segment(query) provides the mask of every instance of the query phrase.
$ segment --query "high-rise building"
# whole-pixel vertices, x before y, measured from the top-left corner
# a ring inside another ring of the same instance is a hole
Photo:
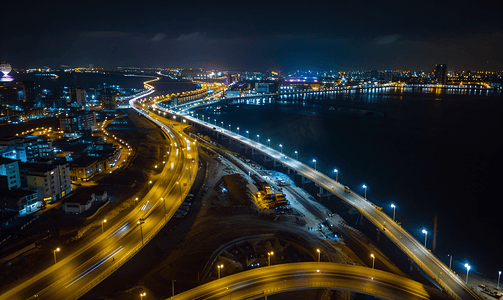
[[[13,160],[8,158],[0,157],[0,188],[4,188],[9,190],[16,189],[21,187],[20,174],[18,162],[17,160]]]
[[[84,131],[89,130],[93,131],[96,127],[96,116],[94,112],[86,112],[81,111],[77,112],[71,112],[66,114],[59,117],[60,127],[61,130],[64,131],[65,136],[70,137],[76,136],[84,134]]]
[[[435,75],[436,83],[439,84],[445,85],[447,82],[447,65],[443,64],[437,64],[435,68],[434,75]]]
[[[53,162],[50,164],[38,164],[22,163],[20,169],[20,174],[22,185],[29,190],[37,191],[40,199],[44,201],[53,202],[63,197],[71,192],[70,168],[68,163],[64,162],[59,163]]]
[[[389,83],[387,82],[392,82],[393,80],[393,70],[385,70],[384,73],[384,82]]]
[[[100,92],[100,96],[99,98],[102,106],[104,110],[112,110],[117,109],[117,100],[118,92],[113,89],[109,88],[105,88]]]
[[[71,101],[76,103],[79,105],[85,105],[86,103],[86,92],[84,88],[78,87],[72,87],[71,92]]]

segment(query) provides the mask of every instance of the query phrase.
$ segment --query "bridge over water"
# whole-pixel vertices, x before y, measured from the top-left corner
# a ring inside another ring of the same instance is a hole
[[[382,230],[395,245],[400,249],[413,261],[430,277],[451,296],[456,299],[481,299],[478,295],[467,286],[461,278],[457,275],[402,227],[381,211],[372,203],[357,193],[352,192],[345,192],[343,184],[316,170],[300,162],[299,161],[265,145],[245,137],[226,129],[185,114],[185,113],[171,115],[176,119],[181,118],[183,122],[188,123],[192,125],[215,133],[216,135],[242,145],[242,146],[250,149],[256,153],[260,153],[277,163],[296,173],[306,179],[313,181],[323,192],[333,194],[349,205],[355,208],[372,223],[378,228]],[[168,110],[163,109],[162,113],[174,114]]]

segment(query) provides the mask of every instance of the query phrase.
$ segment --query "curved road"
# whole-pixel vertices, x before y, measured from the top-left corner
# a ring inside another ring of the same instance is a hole
[[[183,201],[183,195],[187,194],[197,171],[197,147],[189,137],[175,132],[157,120],[151,119],[167,132],[174,144],[161,175],[144,198],[138,201],[135,208],[124,217],[111,220],[105,224],[105,233],[99,235],[101,227],[79,243],[79,247],[74,247],[74,252],[66,252],[64,246],[58,254],[58,262],[46,269],[24,280],[0,295],[0,299],[76,299],[100,282],[127,261],[138,251],[158,232],[177,210]],[[146,219],[142,225],[137,224],[140,219]]]
[[[221,278],[187,291],[168,299],[177,300],[188,300],[239,299],[257,299],[265,296],[288,291],[310,289],[331,289],[355,292],[376,296],[385,299],[401,300],[406,299],[410,300],[429,299],[452,299],[437,290],[412,280],[382,271],[365,267],[343,264],[307,262],[309,263],[290,263],[258,268]]]

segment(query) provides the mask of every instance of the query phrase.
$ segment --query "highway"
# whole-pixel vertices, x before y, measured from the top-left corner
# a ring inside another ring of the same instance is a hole
[[[257,299],[269,295],[288,291],[308,289],[329,289],[349,291],[378,296],[378,298],[400,300],[407,299],[411,300],[428,299],[452,299],[437,290],[412,280],[383,271],[360,266],[332,263],[303,262],[305,263],[290,263],[257,268],[221,278],[187,291],[168,299],[177,300],[185,300],[242,299]]]
[[[338,182],[326,175],[310,167],[267,146],[233,132],[204,121],[202,121],[189,115],[184,114],[181,116],[189,122],[196,123],[210,129],[215,128],[218,133],[239,142],[248,147],[260,151],[301,175],[311,180],[355,208],[378,228],[384,229],[384,233],[427,274],[432,278],[452,296],[459,299],[482,299],[469,288],[460,277],[456,275],[442,262],[433,254],[428,250],[410,234],[388,216],[381,211],[373,204],[356,193],[344,191],[344,185]]]
[[[183,133],[174,132],[171,128],[152,118],[151,119],[163,128],[170,137],[173,144],[170,153],[158,180],[154,183],[145,197],[137,202],[134,209],[121,218],[110,219],[104,227],[105,231],[101,235],[101,228],[97,229],[72,249],[79,249],[70,253],[63,247],[56,254],[58,259],[57,263],[14,286],[0,296],[0,299],[77,299],[125,263],[151,239],[165,224],[172,217],[183,201],[184,197],[189,191],[198,169],[197,150],[195,142]],[[145,220],[142,224],[138,223],[141,219]]]

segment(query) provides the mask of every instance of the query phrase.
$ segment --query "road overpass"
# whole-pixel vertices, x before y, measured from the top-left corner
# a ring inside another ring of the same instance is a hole
[[[183,201],[191,186],[198,168],[197,149],[195,142],[181,132],[176,132],[157,118],[150,119],[160,126],[169,135],[172,142],[171,152],[157,181],[153,184],[145,197],[136,202],[135,208],[123,217],[110,220],[106,223],[104,233],[99,229],[95,230],[88,235],[71,248],[61,247],[57,263],[9,287],[4,293],[0,295],[0,299],[18,300],[25,299],[77,299],[111,274],[136,254],[165,224],[172,217]],[[141,224],[137,223],[140,219],[145,221]]]
[[[331,263],[303,262],[305,263],[290,263],[257,268],[221,278],[187,291],[168,299],[177,300],[196,300],[233,299],[256,299],[283,292],[310,289],[328,289],[348,291],[376,296],[383,299],[398,300],[451,299],[448,295],[415,281],[390,273],[366,267],[343,264]]]
[[[335,195],[350,205],[354,207],[364,216],[378,228],[382,230],[397,246],[429,276],[434,280],[450,295],[456,299],[481,299],[478,295],[467,286],[464,281],[404,229],[376,207],[375,205],[368,201],[357,193],[344,191],[344,185],[338,182],[326,175],[284,154],[265,145],[245,137],[226,129],[204,121],[186,114],[178,115],[188,123],[197,126],[213,131],[217,134],[243,145],[267,156],[289,169],[314,182],[320,187]],[[154,108],[162,113],[167,112],[172,113],[174,112],[164,109]]]

